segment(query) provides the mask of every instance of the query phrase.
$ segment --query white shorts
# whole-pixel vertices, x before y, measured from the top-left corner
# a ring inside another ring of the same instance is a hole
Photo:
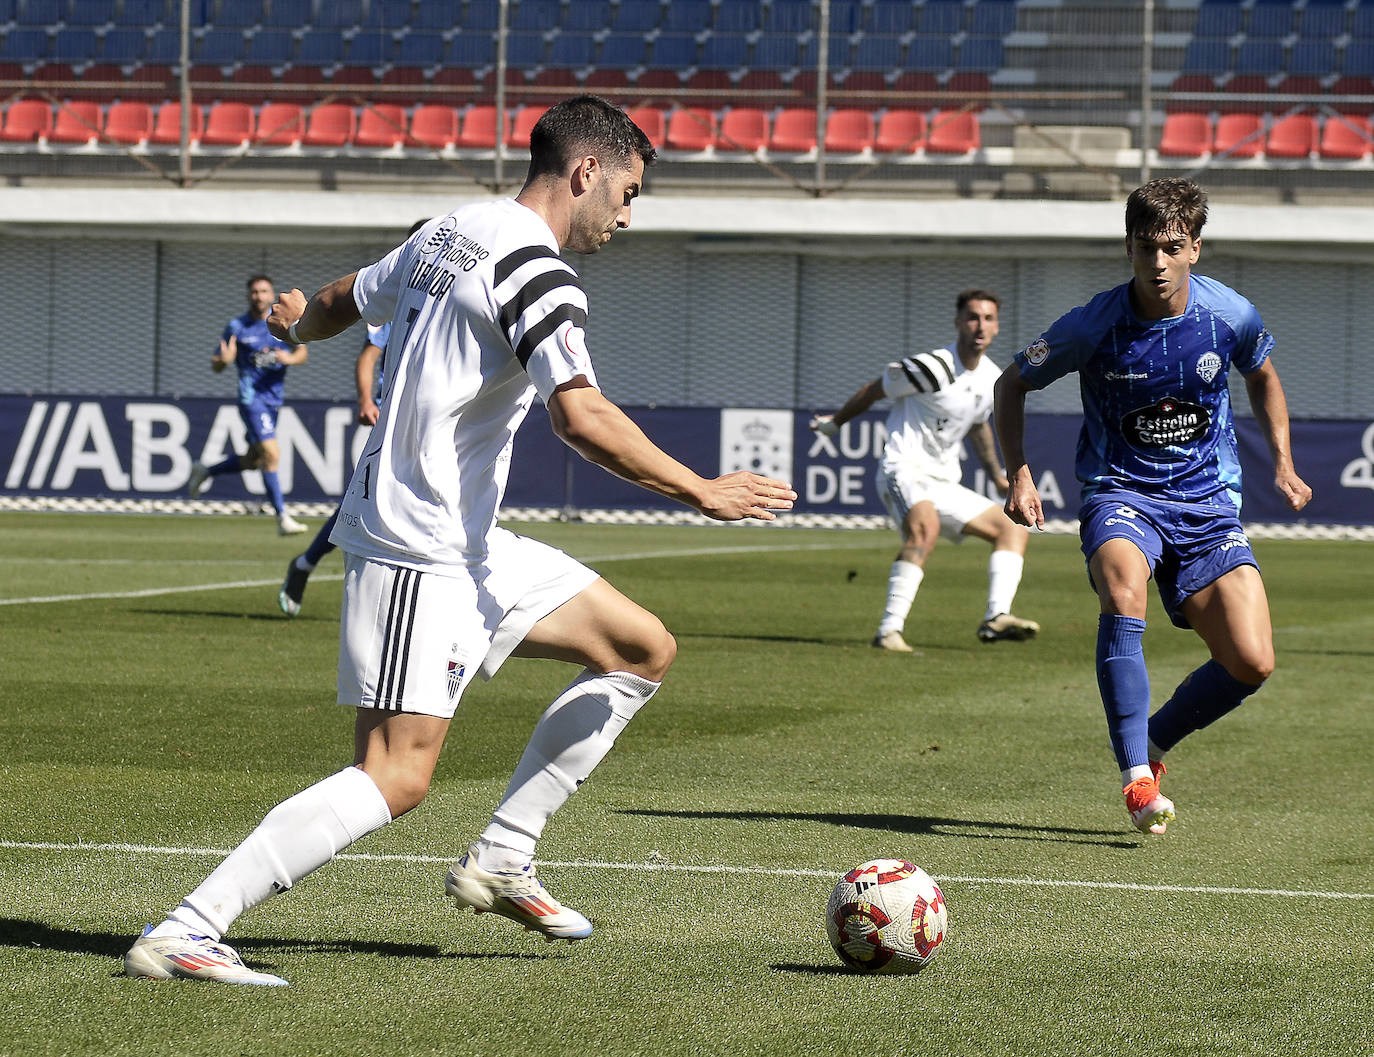
[[[958,483],[936,479],[913,472],[890,472],[880,468],[877,483],[880,496],[889,514],[900,529],[910,509],[922,501],[932,502],[938,514],[941,535],[957,543],[966,538],[962,531],[967,524],[990,508],[997,508],[998,504],[987,497]]]
[[[536,623],[590,585],[599,575],[560,550],[497,527],[489,538],[489,559],[481,567],[448,569],[442,574],[396,566],[347,553],[338,668],[338,703],[451,719],[473,673],[489,679]]]

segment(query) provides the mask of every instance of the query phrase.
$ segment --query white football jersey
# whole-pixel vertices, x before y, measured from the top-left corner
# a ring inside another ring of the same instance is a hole
[[[393,252],[357,273],[353,294],[365,322],[391,324],[380,417],[355,468],[331,539],[349,552],[409,568],[440,572],[482,562],[504,493],[514,435],[537,393],[546,403],[556,387],[579,376],[597,385],[583,336],[588,302],[574,270],[560,258],[557,241],[542,217],[509,198],[469,205],[427,223]]]
[[[989,420],[993,405],[993,389],[1001,371],[985,354],[973,370],[965,369],[956,353],[945,347],[887,364],[882,378],[884,395],[894,401],[887,420],[888,437],[881,464],[885,471],[916,467],[927,477],[956,483],[962,478],[960,459],[964,437],[973,426]]]

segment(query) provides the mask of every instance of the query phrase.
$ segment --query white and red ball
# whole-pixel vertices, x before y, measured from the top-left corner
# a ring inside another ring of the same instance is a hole
[[[939,887],[925,871],[911,863],[896,859],[878,859],[865,862],[846,873],[835,886],[828,903],[826,921],[829,939],[840,959],[852,968],[869,974],[918,973],[935,957],[947,931],[947,907]]]

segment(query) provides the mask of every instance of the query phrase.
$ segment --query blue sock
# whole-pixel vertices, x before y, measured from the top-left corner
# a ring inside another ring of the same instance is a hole
[[[1145,619],[1103,613],[1099,618],[1097,646],[1097,670],[1099,686],[1107,718],[1112,747],[1121,770],[1148,764],[1149,681],[1141,641],[1146,625]]]
[[[277,472],[262,470],[262,477],[276,514],[281,515],[284,511],[284,499],[281,489]]]
[[[208,474],[212,477],[224,474],[236,473],[241,471],[240,455],[234,454],[213,466],[208,468]]]
[[[1236,680],[1216,660],[1210,660],[1186,677],[1169,700],[1149,719],[1149,738],[1160,751],[1168,751],[1187,735],[1212,723],[1241,704],[1243,700],[1261,687]]]
[[[338,518],[338,507],[318,532],[304,553],[305,560],[313,567],[319,563],[325,556],[337,548],[328,540]]]

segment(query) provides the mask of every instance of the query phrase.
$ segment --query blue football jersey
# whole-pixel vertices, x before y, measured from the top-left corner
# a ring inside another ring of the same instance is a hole
[[[1187,308],[1181,316],[1158,320],[1139,320],[1130,305],[1129,282],[1103,293],[1061,317],[1035,342],[1015,356],[1021,379],[1035,390],[1072,371],[1078,371],[1084,414],[1075,460],[1084,499],[1105,489],[1124,488],[1171,501],[1219,501],[1239,507],[1241,474],[1226,376],[1232,366],[1247,374],[1261,368],[1274,346],[1254,305],[1226,286],[1205,276],[1191,275]]]
[[[228,341],[232,335],[237,343],[236,365],[239,384],[239,402],[246,405],[257,402],[279,407],[283,403],[286,366],[277,359],[277,350],[291,351],[293,346],[274,337],[268,329],[266,320],[257,318],[251,311],[230,320],[223,333],[223,340]]]

